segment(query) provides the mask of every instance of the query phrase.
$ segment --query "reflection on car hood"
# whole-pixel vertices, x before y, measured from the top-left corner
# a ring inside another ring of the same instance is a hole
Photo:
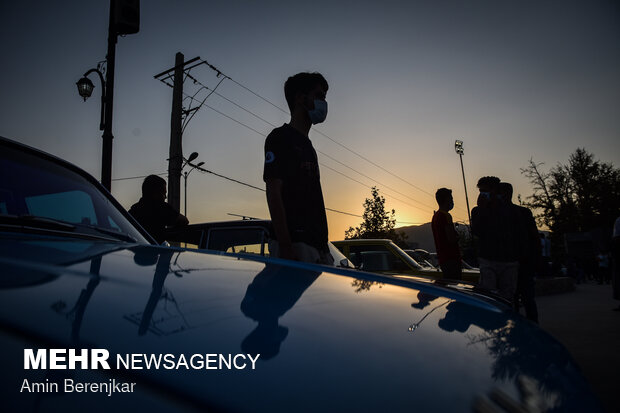
[[[0,325],[48,344],[46,348],[80,346],[108,349],[112,354],[142,353],[147,354],[261,354],[255,370],[132,370],[134,377],[163,386],[207,406],[243,411],[355,411],[471,411],[472,406],[498,392],[519,403],[535,398],[551,407],[581,412],[598,405],[566,351],[553,339],[522,318],[469,296],[432,285],[297,263],[286,265],[284,261],[202,253],[164,247],[83,241],[72,244],[52,238],[24,239],[1,237]],[[25,370],[5,371],[12,381],[23,379]],[[525,392],[523,383],[532,383]]]

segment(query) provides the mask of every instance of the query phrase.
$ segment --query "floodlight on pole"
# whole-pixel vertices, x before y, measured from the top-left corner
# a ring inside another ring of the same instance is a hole
[[[467,209],[470,229],[471,227],[471,219],[469,203],[465,177],[464,171],[463,160],[462,158],[464,153],[464,145],[462,140],[456,140],[455,143],[455,152],[459,155],[460,159],[461,166],[465,192]]]

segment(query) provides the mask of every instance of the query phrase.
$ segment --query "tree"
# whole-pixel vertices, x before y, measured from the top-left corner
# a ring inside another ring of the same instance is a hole
[[[390,239],[399,245],[405,245],[406,235],[401,231],[396,232],[395,227],[396,222],[394,208],[389,214],[385,209],[385,198],[379,195],[379,191],[375,186],[371,190],[371,198],[367,198],[364,203],[363,222],[356,228],[351,227],[345,231],[345,239]]]
[[[616,168],[611,164],[595,160],[593,155],[582,148],[578,148],[569,158],[568,164],[558,164],[547,172],[542,171],[542,163],[535,163],[531,158],[527,167],[521,169],[522,174],[528,178],[533,186],[534,193],[527,197],[523,204],[537,212],[536,216],[538,223],[544,225],[551,230],[556,241],[562,240],[563,235],[572,232],[588,232],[599,229],[610,230],[620,211],[620,169]]]

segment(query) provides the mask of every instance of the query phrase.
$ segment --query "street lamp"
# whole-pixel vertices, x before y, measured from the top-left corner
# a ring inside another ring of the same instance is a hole
[[[91,69],[84,73],[83,77],[79,80],[76,83],[79,95],[86,101],[91,96],[95,86],[87,76],[94,72],[98,74],[102,86],[101,105],[100,126],[100,130],[105,130],[105,122],[106,90],[106,81],[105,83],[103,72],[105,72],[105,61],[103,61],[98,64],[96,68]]]
[[[198,156],[198,152],[193,152],[186,160],[184,157],[184,161],[183,169],[186,165],[192,167],[187,171],[183,171],[184,181],[184,214],[187,218],[187,183],[188,177],[191,172],[196,169],[202,172],[206,170],[201,167],[206,162],[200,162],[197,164],[192,164],[191,161],[195,160]]]
[[[456,140],[455,143],[455,150],[458,155],[459,155],[460,159],[461,166],[465,192],[467,209],[470,228],[471,228],[471,220],[469,203],[465,177],[462,157],[463,157],[464,152],[463,141],[461,140]]]
[[[116,44],[118,36],[136,33],[139,31],[139,0],[110,0],[110,8],[108,30],[108,47],[105,61],[98,64],[97,68],[87,71],[77,84],[79,94],[85,100],[91,95],[94,88],[93,83],[86,77],[93,72],[98,73],[102,83],[102,110],[100,125],[100,130],[103,130],[102,161],[101,183],[107,190],[111,192],[112,160],[112,148],[113,136],[112,132],[113,100]],[[106,80],[104,82],[102,71],[105,63]]]

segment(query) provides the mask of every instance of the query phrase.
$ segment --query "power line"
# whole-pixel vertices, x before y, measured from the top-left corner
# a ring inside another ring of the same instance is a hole
[[[187,126],[198,110],[204,105],[206,100],[211,96],[226,78],[227,77],[223,77],[211,91],[200,103],[197,107],[188,109],[188,114],[191,110],[192,111],[191,115],[186,118],[184,122],[184,124],[182,128],[182,132],[183,134]],[[199,88],[199,91],[194,94],[195,97],[200,90]],[[194,101],[194,98],[192,98],[192,101]],[[189,73],[186,75],[190,76]],[[194,78],[195,82],[198,82],[195,80]],[[205,87],[204,84],[203,87]]]
[[[243,185],[250,188],[265,192],[265,189],[243,182],[209,170],[202,168],[201,167],[201,171],[227,180],[236,183]],[[359,218],[363,218],[363,216],[326,207],[325,210],[332,212],[350,216]],[[113,179],[113,181],[131,180],[136,179],[145,178],[151,175],[143,175],[141,176],[136,176],[120,178]],[[415,225],[419,223],[403,222],[397,221],[397,223],[404,224],[411,224]],[[161,176],[168,175],[164,171],[163,173],[151,174]]]
[[[235,80],[226,75],[203,59],[201,63],[206,64],[213,70],[217,72],[217,77],[224,76],[212,90],[187,73],[187,77],[191,78],[195,84],[202,86],[193,96],[185,95],[192,101],[196,101],[195,96],[203,89],[211,90],[198,106],[192,110],[192,114],[184,126],[185,127],[189,121],[202,106],[206,106],[217,113],[262,136],[265,137],[265,134],[210,106],[205,104],[207,98],[214,94],[256,118],[273,127],[277,126],[274,124],[216,91],[216,90],[224,80],[228,79],[240,87],[245,90],[284,113],[288,115],[288,112],[272,102]],[[354,154],[369,163],[430,196],[434,196],[430,193],[420,188],[353,150],[324,133],[313,128],[314,131]],[[434,211],[434,208],[419,201],[349,166],[329,155],[319,150],[318,152],[324,156],[364,177],[421,205],[430,211]],[[368,187],[369,186],[326,165],[321,163],[321,166],[331,170],[355,182]],[[389,195],[396,200],[417,209],[419,208],[393,196]]]
[[[167,172],[163,172],[165,173],[159,173],[147,175],[137,176],[130,177],[118,178],[112,179],[112,181],[132,180],[135,179],[146,178],[147,176],[154,175],[162,176],[167,175]]]
[[[311,128],[316,132],[326,138],[365,161],[389,174],[398,179],[418,190],[434,198],[434,194],[431,193],[415,185],[371,160],[345,145],[324,133],[314,128]],[[290,113],[289,112],[242,84],[226,75],[225,76],[235,84],[262,100],[286,114]],[[204,62],[218,73],[218,76],[224,74],[220,70],[216,69],[203,59]]]
[[[358,157],[398,179],[418,190],[430,196],[434,199],[434,194],[431,193],[415,185],[364,156],[317,129],[311,128],[317,133],[352,153]],[[427,208],[431,211],[434,211],[434,207],[425,204],[361,172],[341,162],[319,150],[316,151],[320,153],[347,168],[372,181],[401,195],[406,197],[415,202]],[[209,67],[216,71],[218,77],[221,75],[245,90],[284,113],[289,115],[289,112],[237,81],[231,78],[204,60],[203,60]],[[251,111],[245,108],[214,90],[215,94],[258,119],[275,128],[277,126]],[[206,88],[202,83],[194,79],[194,83],[197,83]],[[462,208],[458,207],[459,210],[466,211]]]
[[[204,106],[211,109],[217,113],[252,131],[262,136],[262,137],[266,137],[267,135],[232,117],[206,104]],[[372,187],[360,181],[332,168],[327,165],[323,163],[319,162],[321,166],[334,172],[341,175],[346,178],[364,186],[368,188],[372,189]],[[394,196],[387,194],[392,198],[413,208],[420,209],[420,207],[413,205]],[[334,158],[330,157],[322,152],[319,153],[325,155],[331,159]],[[433,209],[427,206],[428,208]]]
[[[425,204],[407,195],[402,193],[395,189],[347,165],[324,152],[317,149],[317,152],[350,170],[386,188],[415,202],[427,208],[431,211],[433,211],[433,207]],[[264,122],[272,127],[276,127],[276,125],[224,96],[214,91],[213,89],[213,93],[229,102],[235,106]],[[255,129],[250,127],[214,108],[210,106],[206,105],[207,107],[245,127],[265,137],[265,135]],[[370,186],[364,184],[325,165],[321,163],[321,165],[338,173],[354,181],[370,188]],[[412,207],[419,209],[419,208],[397,198],[392,195],[393,198]],[[198,82],[199,84],[208,89],[207,87]]]

